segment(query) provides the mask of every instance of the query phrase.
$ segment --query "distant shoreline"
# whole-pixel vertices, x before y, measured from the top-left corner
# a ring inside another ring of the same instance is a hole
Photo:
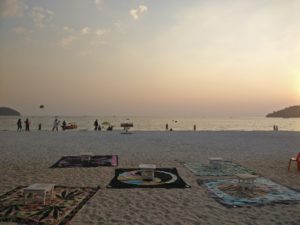
[[[77,125],[77,131],[90,131],[94,130],[94,122],[97,118],[99,124],[101,125],[101,132],[106,131],[109,125],[113,126],[113,130],[123,130],[121,124],[129,118],[133,125],[130,129],[132,131],[166,131],[166,128],[171,129],[174,131],[193,131],[196,125],[196,131],[241,131],[269,131],[273,130],[274,125],[278,126],[279,131],[283,130],[290,131],[300,131],[300,118],[291,118],[287,119],[279,118],[254,117],[222,118],[210,117],[212,118],[198,118],[160,117],[108,117],[100,116],[78,117],[67,117],[59,116],[58,119],[60,121],[59,128],[60,132],[62,123],[65,120],[67,124],[74,123]],[[36,117],[32,116],[21,116],[22,123],[24,131],[25,126],[24,122],[27,117],[30,121],[30,131],[38,130],[40,123],[41,125],[41,130],[52,130],[55,117],[50,116],[40,116]],[[7,117],[0,117],[0,130],[9,130],[13,131],[17,130],[17,120],[21,117],[15,116],[9,116]],[[71,132],[68,130],[64,132]]]
[[[191,133],[268,133],[272,134],[281,133],[300,133],[300,131],[290,130],[282,130],[278,131],[268,130],[199,130],[195,131],[189,130],[175,130],[171,131],[155,130],[133,130],[132,129],[131,134],[137,133],[141,133],[145,134],[148,133],[150,134],[155,133],[168,134],[177,133],[181,133],[186,134]],[[51,134],[52,133],[56,134],[65,133],[78,133],[82,132],[86,133],[99,134],[99,135],[104,134],[115,134],[113,135],[122,134],[124,130],[118,129],[111,131],[104,131],[84,130],[60,131],[45,130],[39,131],[39,130],[23,131],[19,132],[11,130],[1,130],[0,128],[0,132],[20,133],[19,134],[21,135],[23,133],[29,134],[32,133],[47,133]]]

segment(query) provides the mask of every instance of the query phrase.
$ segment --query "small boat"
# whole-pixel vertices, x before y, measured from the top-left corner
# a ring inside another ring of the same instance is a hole
[[[63,126],[64,125],[61,126],[63,130],[72,129],[76,129],[77,128],[77,124],[75,123],[68,123],[67,125]]]

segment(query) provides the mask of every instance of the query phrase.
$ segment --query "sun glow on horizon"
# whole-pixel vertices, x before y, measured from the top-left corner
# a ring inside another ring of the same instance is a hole
[[[191,1],[177,2],[171,5],[167,2],[135,1],[128,3],[120,1],[88,1],[74,0],[72,6],[68,1],[3,0],[0,4],[0,35],[0,99],[2,104],[16,107],[28,114],[38,113],[34,107],[42,102],[51,106],[53,113],[76,114],[114,114],[165,115],[173,112],[179,115],[221,115],[225,114],[244,115],[262,115],[279,107],[299,104],[300,88],[299,60],[300,52],[300,2],[295,0],[287,1],[234,0],[222,1]]]

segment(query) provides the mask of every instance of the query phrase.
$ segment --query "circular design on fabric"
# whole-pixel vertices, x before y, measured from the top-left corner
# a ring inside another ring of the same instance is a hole
[[[244,190],[242,189],[237,180],[225,181],[223,181],[225,180],[213,183],[212,184],[211,188],[215,190],[217,192],[222,194],[219,195],[223,195],[225,194],[231,197],[227,197],[229,198],[233,198],[242,199],[240,200],[234,200],[237,201],[241,202],[243,201],[247,201],[253,199],[258,199],[263,197],[269,194],[272,190],[271,188],[264,184],[256,183],[255,182],[255,187],[251,190],[246,189]]]
[[[178,178],[177,176],[169,172],[158,170],[155,171],[154,179],[151,181],[147,181],[143,180],[141,174],[141,170],[132,170],[134,171],[129,171],[121,173],[118,175],[117,180],[124,183],[129,184],[135,185],[152,186],[160,185],[165,184],[169,184],[175,182]]]

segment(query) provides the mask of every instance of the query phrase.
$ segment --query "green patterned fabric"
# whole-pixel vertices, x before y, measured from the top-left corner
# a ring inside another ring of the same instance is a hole
[[[253,170],[246,168],[236,163],[229,161],[223,161],[220,169],[215,169],[208,165],[203,164],[199,163],[185,163],[184,165],[196,175],[199,176],[233,176],[237,174],[241,174],[245,173],[252,174],[256,174]]]
[[[60,225],[67,224],[71,219],[86,202],[98,191],[99,187],[95,188],[87,187],[75,187],[55,186],[54,190],[54,194],[52,198],[48,197],[45,206],[38,200],[37,196],[31,196],[29,200],[24,201],[23,190],[24,186],[20,186],[9,192],[1,196],[0,197],[0,221],[23,223],[27,224],[52,225]]]

